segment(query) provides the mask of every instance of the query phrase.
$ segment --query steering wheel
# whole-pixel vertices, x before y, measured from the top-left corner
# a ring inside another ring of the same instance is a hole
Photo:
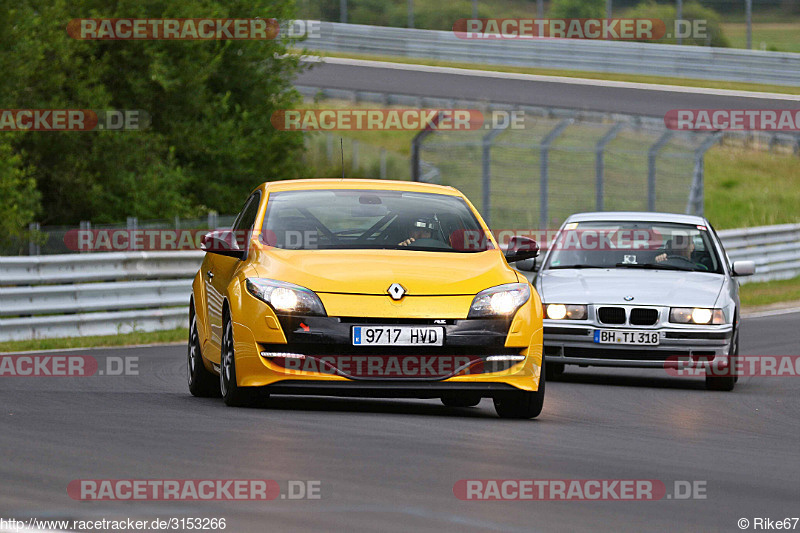
[[[675,259],[677,260],[681,260],[692,265],[693,268],[697,269],[701,269],[705,271],[711,270],[705,265],[701,263],[696,263],[690,259],[684,256],[680,255],[673,255],[669,254],[671,255],[667,255],[666,260],[667,261]]]

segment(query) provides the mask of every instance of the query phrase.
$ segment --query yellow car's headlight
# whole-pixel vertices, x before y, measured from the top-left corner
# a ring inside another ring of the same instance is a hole
[[[670,313],[670,322],[677,323],[700,324],[725,324],[724,314],[722,309],[696,308],[671,308]]]
[[[588,317],[587,305],[578,305],[554,303],[554,304],[546,304],[546,317],[550,319],[559,320],[565,319],[574,320],[584,320]]]
[[[468,318],[494,317],[502,316],[509,316],[516,312],[519,308],[527,302],[530,297],[530,290],[528,285],[524,283],[511,283],[490,288],[482,291],[477,294],[473,300],[468,314]]]
[[[311,290],[298,285],[266,278],[246,278],[246,287],[249,293],[272,306],[278,313],[326,316],[326,312],[322,303],[318,296]]]

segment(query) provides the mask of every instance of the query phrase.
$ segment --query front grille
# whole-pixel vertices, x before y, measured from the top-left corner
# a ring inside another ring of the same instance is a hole
[[[688,357],[691,352],[683,350],[673,350],[668,352],[643,349],[614,349],[592,348],[564,347],[564,357],[569,358],[613,359],[626,360],[651,361],[665,361],[676,356],[683,357]]]
[[[624,324],[626,319],[625,309],[620,307],[600,307],[598,310],[598,318],[600,322],[607,324]]]
[[[550,327],[544,327],[544,335],[565,335],[588,336],[589,334],[589,330],[584,328],[572,328]]]
[[[630,324],[643,326],[654,325],[658,321],[659,313],[657,309],[637,308],[631,309],[630,320]]]

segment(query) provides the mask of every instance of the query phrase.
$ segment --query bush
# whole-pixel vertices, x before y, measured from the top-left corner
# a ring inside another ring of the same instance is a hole
[[[707,37],[692,37],[683,39],[682,44],[691,45],[723,47],[730,47],[729,42],[722,32],[721,19],[718,13],[711,9],[702,6],[696,2],[684,3],[682,16],[683,20],[705,20]],[[648,0],[623,13],[625,18],[641,18],[660,19],[665,22],[667,34],[673,34],[675,30],[676,9],[673,4],[658,4],[653,0]],[[673,37],[669,38],[665,37],[656,41],[647,41],[663,43],[674,44],[678,41]]]
[[[550,18],[606,18],[605,0],[552,0],[549,15]]]

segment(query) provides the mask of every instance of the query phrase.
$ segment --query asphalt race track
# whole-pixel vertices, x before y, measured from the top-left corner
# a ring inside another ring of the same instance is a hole
[[[325,88],[380,92],[432,97],[475,100],[518,105],[526,105],[633,114],[662,117],[669,110],[680,109],[800,109],[800,96],[768,94],[756,98],[739,92],[625,83],[567,79],[560,81],[541,76],[525,76],[477,71],[462,71],[458,75],[447,69],[401,65],[397,68],[380,62],[328,58],[326,63],[318,63],[297,77],[296,85]]]
[[[571,366],[561,382],[549,382],[543,415],[532,421],[507,421],[497,418],[489,399],[474,408],[446,408],[436,401],[280,397],[259,408],[239,409],[225,407],[220,400],[191,398],[186,387],[183,345],[62,352],[92,355],[104,369],[107,358],[138,357],[139,376],[45,377],[0,377],[2,420],[0,427],[0,517],[87,518],[226,517],[228,531],[341,530],[407,531],[412,528],[441,531],[505,531],[670,530],[737,531],[738,519],[797,517],[800,513],[800,377],[743,377],[733,393],[704,391],[702,378],[668,378],[658,370],[578,369]],[[66,494],[69,481],[77,479],[275,479],[285,489],[288,480],[319,480],[321,499],[241,502],[74,501]],[[706,499],[643,501],[459,501],[452,492],[455,481],[471,479],[662,479],[670,493],[675,480],[705,482]],[[798,355],[800,313],[744,320],[741,332],[742,354]]]

